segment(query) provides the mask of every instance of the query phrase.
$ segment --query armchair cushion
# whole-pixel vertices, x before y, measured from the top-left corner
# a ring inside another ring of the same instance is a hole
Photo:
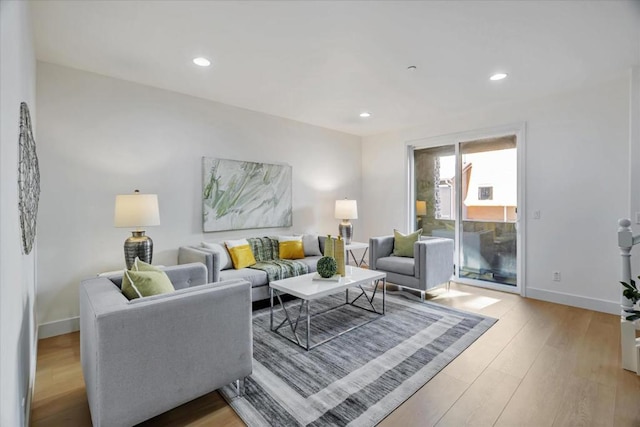
[[[389,272],[392,272],[404,275],[411,276],[415,276],[415,260],[412,258],[393,256],[385,257],[377,259],[376,267],[381,270]]]
[[[416,231],[407,235],[403,234],[397,230],[394,230],[394,244],[393,255],[401,257],[414,257],[414,243],[419,240],[422,233],[422,228]]]
[[[125,270],[122,279],[121,288],[123,293],[128,300],[172,292],[175,290],[168,276],[159,268],[143,261],[136,257],[130,271]],[[154,272],[163,274],[136,274],[139,272]],[[129,272],[134,272],[135,274],[130,275]]]
[[[125,270],[122,288],[122,292],[128,300],[156,295],[168,293],[175,291],[174,287],[166,273],[162,271],[157,271],[151,270],[147,271]]]

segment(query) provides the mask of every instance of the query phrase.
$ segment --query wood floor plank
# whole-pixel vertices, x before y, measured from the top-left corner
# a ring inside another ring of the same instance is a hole
[[[587,379],[594,380],[606,385],[615,386],[618,380],[618,373],[621,368],[620,355],[620,326],[619,317],[607,314],[594,312],[592,316],[584,338],[579,349],[580,356],[577,360],[575,371],[576,375]]]
[[[615,399],[616,392],[615,387],[601,384],[600,383],[571,375],[567,380],[564,386],[564,393],[562,399],[562,404],[559,409],[553,424],[555,426],[561,427],[566,426],[573,426],[577,427],[582,426],[613,426],[614,421]]]
[[[509,427],[516,426],[552,426],[562,403],[566,381],[566,374],[563,370],[560,362],[564,356],[563,352],[550,346],[545,346],[539,353],[534,363],[522,381],[497,421],[495,425]]]
[[[521,379],[488,367],[451,407],[436,425],[441,427],[448,426],[454,427],[459,426],[492,426],[500,415],[520,383]]]
[[[392,413],[377,426],[382,427],[394,427],[398,426],[411,427],[418,427],[435,425],[436,423],[457,400],[464,392],[468,388],[470,384],[444,374],[440,373],[430,381]]]
[[[623,427],[632,426],[636,427],[640,426],[640,377],[636,373],[620,369],[617,374],[617,378],[616,399],[614,413],[614,425],[617,427]]]
[[[530,315],[522,315],[527,310],[523,310],[520,304],[513,304],[512,309],[505,314],[495,325],[486,332],[464,352],[444,368],[442,372],[461,380],[472,382],[481,374],[505,347],[519,332],[530,319]]]

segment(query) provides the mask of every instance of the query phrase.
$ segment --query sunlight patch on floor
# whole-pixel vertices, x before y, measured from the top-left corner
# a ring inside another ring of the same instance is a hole
[[[446,288],[439,288],[437,289],[428,291],[433,297],[429,299],[433,300],[447,298],[457,298],[472,295],[468,293],[452,289],[447,292]]]
[[[478,296],[466,302],[465,305],[470,308],[480,310],[485,308],[496,303],[500,302],[500,300],[493,298],[484,296]]]

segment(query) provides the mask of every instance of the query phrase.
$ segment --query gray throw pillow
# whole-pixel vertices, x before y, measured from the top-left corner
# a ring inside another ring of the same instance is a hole
[[[202,242],[202,248],[206,250],[211,252],[215,252],[220,254],[220,258],[221,270],[224,270],[233,268],[232,260],[226,247],[221,244],[217,243]]]
[[[319,239],[317,234],[303,234],[302,239],[304,250],[305,256],[321,256],[322,254],[320,250]]]

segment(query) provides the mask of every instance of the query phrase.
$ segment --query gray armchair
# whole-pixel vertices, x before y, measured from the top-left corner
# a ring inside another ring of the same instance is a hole
[[[387,282],[403,287],[420,291],[422,301],[424,301],[424,293],[428,290],[442,284],[448,284],[453,272],[454,241],[446,238],[423,237],[414,244],[414,258],[393,256],[394,236],[370,237],[369,265],[371,269],[387,273]]]
[[[252,373],[252,341],[250,284],[243,280],[230,281],[207,284],[207,272],[204,265],[197,263],[168,267],[164,270],[176,288],[176,292],[131,300],[127,300],[120,290],[122,275],[92,278],[80,283],[80,325],[81,359],[93,426],[130,426],[141,422],[235,381],[240,393],[244,378]]]

